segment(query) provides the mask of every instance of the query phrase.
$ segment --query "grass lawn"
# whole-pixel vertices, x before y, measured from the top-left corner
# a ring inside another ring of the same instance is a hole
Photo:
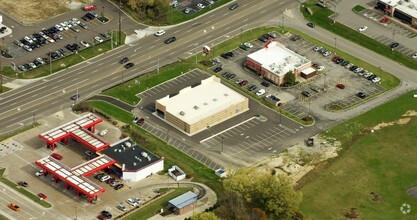
[[[304,214],[315,219],[340,219],[349,208],[357,208],[361,219],[417,219],[417,213],[417,200],[404,193],[410,188],[417,185],[417,169],[415,165],[417,158],[415,147],[415,142],[417,138],[417,116],[412,117],[409,123],[405,125],[394,125],[383,128],[372,133],[367,129],[383,122],[389,122],[404,118],[402,115],[409,110],[417,111],[414,97],[415,91],[402,96],[398,99],[378,107],[362,115],[336,126],[324,134],[329,137],[341,140],[343,149],[340,156],[323,164],[319,169],[311,172],[300,182],[302,191],[304,195],[301,210]],[[401,213],[400,208],[403,203],[411,204],[412,210],[407,216]],[[371,192],[378,194],[382,199],[377,202],[373,202]]]
[[[144,206],[138,210],[127,216],[122,219],[127,220],[148,219],[153,216],[159,211],[163,208],[165,210],[167,206],[169,200],[170,200],[176,197],[189,191],[192,191],[192,188],[187,187],[185,188],[176,188],[170,189],[174,191],[172,191],[165,195],[163,195],[159,198]]]
[[[4,68],[3,75],[13,78],[18,78],[29,79],[41,77],[46,76],[50,74],[50,69],[52,69],[52,73],[62,70],[79,63],[111,50],[111,40],[108,40],[105,42],[97,45],[80,51],[76,54],[71,54],[70,51],[66,51],[68,56],[63,58],[59,60],[53,61],[51,66],[51,68],[49,64],[44,65],[33,70],[23,72],[19,72],[15,71],[9,67]],[[118,31],[113,31],[113,43],[118,40]],[[122,32],[121,38],[122,42],[124,42],[126,35]],[[118,45],[113,45],[115,49]],[[111,31],[107,34],[111,35]]]
[[[164,158],[164,166],[166,170],[174,165],[179,166],[182,170],[193,177],[193,181],[199,182],[205,184],[218,193],[220,193],[222,189],[222,184],[219,177],[214,174],[214,171],[180,151],[173,147],[168,145],[156,137],[132,123],[133,115],[110,104],[100,101],[88,101],[92,106],[120,121],[131,126],[132,131],[138,134],[139,137],[129,132],[130,137],[134,139],[138,143],[153,153]]]
[[[375,52],[400,63],[412,69],[417,70],[417,61],[416,61],[410,57],[395,50],[393,52],[388,46],[381,43],[365,35],[360,33],[356,30],[350,28],[342,24],[337,22],[335,23],[328,17],[333,14],[333,11],[328,8],[324,9],[316,5],[317,0],[311,0],[307,2],[309,3],[304,3],[301,8],[301,11],[304,17],[308,20],[323,28],[351,41],[356,43]],[[312,16],[307,12],[306,8],[310,9],[314,12]]]
[[[366,9],[366,8],[360,5],[356,5],[353,9],[353,11],[358,13]]]
[[[7,185],[13,189],[19,192],[27,197],[33,201],[41,205],[46,208],[50,208],[51,206],[49,203],[43,200],[39,200],[41,199],[36,195],[35,195],[28,191],[24,188],[18,187],[16,184],[9,180],[5,178],[4,177],[3,175],[5,171],[5,168],[1,169],[0,170],[0,181]]]

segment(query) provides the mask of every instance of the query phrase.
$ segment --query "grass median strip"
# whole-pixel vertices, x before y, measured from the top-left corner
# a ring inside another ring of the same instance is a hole
[[[7,185],[13,189],[19,192],[27,197],[33,201],[41,205],[46,208],[50,208],[51,206],[52,205],[45,201],[40,199],[37,195],[35,195],[23,188],[17,186],[16,184],[9,180],[4,177],[5,168],[1,169],[0,170],[0,181]]]

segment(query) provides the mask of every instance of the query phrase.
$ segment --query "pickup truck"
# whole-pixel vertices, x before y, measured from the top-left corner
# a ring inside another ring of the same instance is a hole
[[[9,207],[15,211],[20,211],[20,207],[17,205],[13,203],[11,203],[10,202]]]

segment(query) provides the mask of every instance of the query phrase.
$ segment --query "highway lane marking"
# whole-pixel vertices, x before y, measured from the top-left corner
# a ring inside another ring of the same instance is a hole
[[[185,32],[188,33],[192,31],[192,29],[190,29]]]
[[[91,72],[94,73],[98,71],[97,69],[93,71]]]

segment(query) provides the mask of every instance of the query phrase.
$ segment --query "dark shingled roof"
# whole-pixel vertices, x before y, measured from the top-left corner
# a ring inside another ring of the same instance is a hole
[[[125,170],[130,170],[134,171],[142,169],[149,165],[161,160],[161,159],[147,150],[138,145],[134,142],[128,138],[125,138],[113,144],[107,149],[101,151],[101,153],[106,155],[117,161],[117,163],[121,166],[125,163]]]

